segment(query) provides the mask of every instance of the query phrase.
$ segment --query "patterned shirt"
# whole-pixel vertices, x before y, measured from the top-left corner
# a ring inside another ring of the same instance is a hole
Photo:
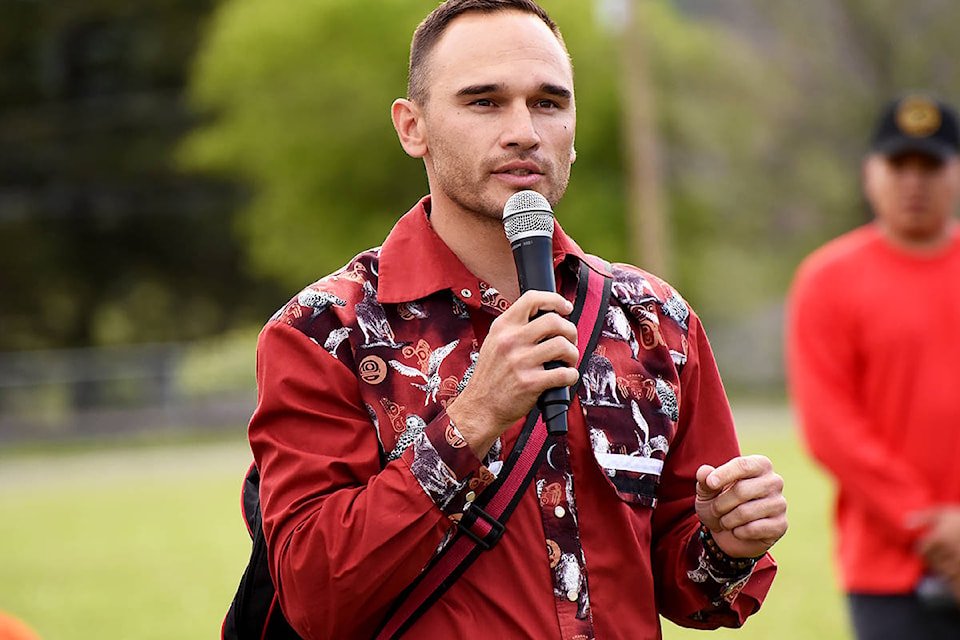
[[[373,636],[390,605],[453,536],[463,510],[496,478],[520,431],[522,420],[501,436],[482,462],[476,458],[444,411],[468,383],[490,325],[510,304],[495,290],[471,274],[429,226],[429,196],[402,217],[381,248],[363,252],[342,269],[304,289],[272,318],[261,333],[258,349],[258,406],[248,429],[251,446],[261,474],[261,501],[271,569],[286,617],[304,638],[364,638]],[[632,266],[613,265],[614,284],[602,334],[568,413],[569,433],[550,448],[535,481],[521,499],[499,544],[483,554],[411,628],[407,637],[608,639],[660,638],[659,614],[691,627],[738,626],[760,606],[777,568],[768,554],[747,575],[723,575],[704,555],[694,508],[695,473],[700,464],[720,465],[739,453],[731,414],[707,339],[696,315],[670,285]],[[583,251],[557,226],[553,239],[558,291],[572,301]]]

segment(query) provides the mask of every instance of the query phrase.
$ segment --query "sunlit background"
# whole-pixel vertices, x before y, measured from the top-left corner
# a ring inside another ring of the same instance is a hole
[[[396,220],[427,191],[422,163],[403,155],[389,119],[389,104],[405,92],[408,39],[436,0],[2,0],[0,7],[0,608],[25,620],[44,638],[214,638],[250,551],[237,500],[249,456],[244,428],[255,403],[254,350],[258,329],[294,292],[382,240]],[[586,251],[639,265],[670,279],[703,318],[737,414],[745,448],[769,454],[786,479],[792,527],[776,550],[782,570],[765,609],[740,632],[714,634],[723,638],[846,638],[848,631],[830,560],[829,485],[798,446],[785,395],[781,344],[783,301],[795,267],[809,250],[868,219],[859,194],[859,167],[871,124],[882,102],[906,90],[925,90],[950,101],[959,98],[960,5],[950,0],[805,0],[542,0],[561,27],[574,61],[578,111],[577,160],[567,195],[556,208],[559,221]],[[702,637],[668,625],[666,638]]]

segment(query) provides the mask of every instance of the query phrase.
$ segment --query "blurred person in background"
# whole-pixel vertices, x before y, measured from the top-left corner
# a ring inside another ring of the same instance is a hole
[[[799,267],[788,300],[786,349],[790,391],[809,451],[836,480],[837,559],[853,625],[859,639],[960,639],[960,408],[960,240],[955,215],[960,195],[960,137],[957,114],[951,106],[925,95],[906,95],[887,104],[879,116],[862,169],[862,191],[874,217],[871,222],[829,242],[806,258]]]
[[[265,326],[258,341],[258,406],[249,426],[249,440],[261,475],[260,496],[270,565],[283,613],[304,638],[364,638],[373,636],[393,603],[461,529],[459,523],[513,448],[525,417],[544,390],[577,383],[577,342],[587,340],[568,319],[586,255],[557,225],[552,254],[558,292],[521,292],[511,246],[504,233],[502,213],[509,196],[524,190],[540,191],[555,206],[565,191],[573,160],[576,117],[572,66],[558,28],[541,8],[529,0],[451,0],[440,5],[417,29],[411,49],[408,97],[392,104],[393,121],[404,151],[425,163],[430,194],[402,216],[381,247],[360,254],[344,268],[304,289]],[[612,265],[613,287],[602,336],[569,413],[569,433],[556,439],[500,538],[426,610],[408,631],[412,638],[660,638],[660,615],[689,627],[739,626],[759,608],[777,569],[767,551],[788,528],[781,480],[765,456],[741,456],[729,405],[699,318],[668,283],[632,266]]]

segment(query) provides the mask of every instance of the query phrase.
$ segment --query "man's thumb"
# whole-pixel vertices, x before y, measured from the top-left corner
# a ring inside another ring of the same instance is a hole
[[[711,489],[707,483],[707,479],[716,468],[706,464],[699,467],[696,474],[697,482],[696,492],[699,499],[703,500],[707,500],[711,499],[720,493],[720,489]]]

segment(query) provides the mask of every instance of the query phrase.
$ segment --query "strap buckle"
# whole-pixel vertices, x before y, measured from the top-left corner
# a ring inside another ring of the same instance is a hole
[[[505,525],[472,502],[462,515],[458,523],[459,530],[484,550],[490,550],[501,538],[505,530]],[[481,536],[474,530],[474,526],[479,520],[489,525],[489,530]]]

